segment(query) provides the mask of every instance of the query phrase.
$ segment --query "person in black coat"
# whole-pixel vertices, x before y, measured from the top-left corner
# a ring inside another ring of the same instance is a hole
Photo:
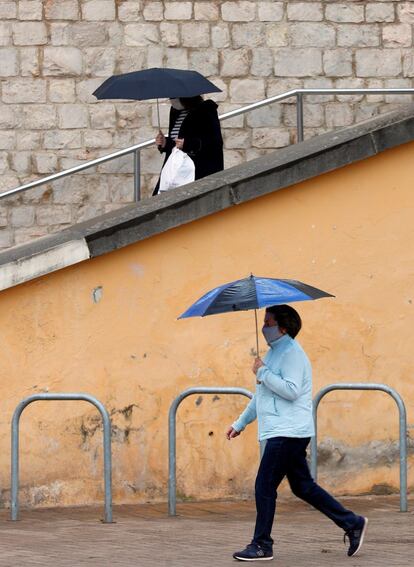
[[[190,156],[195,165],[195,179],[199,179],[223,169],[224,165],[223,152],[223,141],[217,111],[217,104],[211,100],[203,100],[202,96],[198,97],[170,99],[171,103],[168,136],[166,136],[160,131],[156,138],[156,143],[160,152],[165,154],[164,166],[172,150],[176,146]],[[152,195],[159,194],[159,179]]]

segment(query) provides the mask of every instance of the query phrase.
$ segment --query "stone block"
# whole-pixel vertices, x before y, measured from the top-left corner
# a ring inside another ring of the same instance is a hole
[[[304,126],[310,128],[320,127],[324,125],[325,116],[324,113],[324,108],[323,104],[312,104],[304,103],[303,112]],[[296,107],[292,105],[284,105],[283,110],[283,124],[290,128],[297,128],[297,120]]]
[[[16,118],[17,114],[20,114],[20,109],[18,106],[15,111],[15,109],[13,106],[0,103],[0,129],[11,129],[17,126],[17,122]]]
[[[402,23],[404,24],[385,24],[382,30],[383,40],[383,47],[412,47],[412,24]]]
[[[116,128],[116,115],[115,108],[114,104],[101,103],[91,107],[89,110],[90,121],[92,129]]]
[[[268,78],[267,80],[266,97],[271,97],[277,95],[296,89],[303,87],[303,79],[289,78],[288,79],[280,78],[272,79],[274,78]],[[283,105],[288,104],[296,104],[296,97],[290,97],[278,103]]]
[[[224,153],[224,169],[228,169],[235,166],[245,163],[246,160],[245,155],[245,151],[241,150],[228,150],[226,149]]]
[[[247,1],[242,0],[238,1],[225,1],[221,6],[221,12],[223,21],[241,22],[242,21],[253,21],[256,16],[256,3],[252,1]]]
[[[155,46],[151,46],[151,49],[146,49],[147,68],[158,67],[164,67],[164,49],[162,46],[158,46],[154,45]],[[185,59],[187,55],[185,50],[182,50],[178,48],[173,48],[178,51],[177,58],[179,58],[183,51],[185,52]]]
[[[231,43],[230,36],[230,30],[228,25],[223,23],[219,23],[219,24],[211,28],[211,35],[212,47],[219,48],[223,48],[230,47]]]
[[[11,24],[7,22],[1,22],[0,20],[0,46],[7,46],[11,44]]]
[[[35,226],[18,228],[14,232],[14,244],[19,245],[33,241],[33,240],[44,236],[49,233],[49,229],[46,227],[41,227],[34,225]]]
[[[115,0],[88,0],[83,2],[81,6],[82,16],[83,19],[89,21],[113,21],[116,15]]]
[[[379,111],[378,104],[363,104],[356,107],[355,112],[355,119],[356,123],[367,120],[374,117],[378,115]]]
[[[84,105],[76,104],[65,104],[58,106],[58,112],[59,128],[63,129],[86,128],[88,127],[88,109]]]
[[[162,44],[171,47],[179,46],[180,42],[179,25],[175,23],[167,22],[161,22],[159,28],[161,39]]]
[[[251,134],[250,130],[244,129],[226,129],[224,132],[224,147],[227,149],[246,149],[250,147],[251,143]]]
[[[20,152],[11,152],[11,162],[12,168],[16,173],[21,174],[26,174],[31,171],[32,164],[31,163],[31,152],[25,151],[27,152],[18,151]]]
[[[106,46],[108,40],[107,29],[104,23],[80,22],[69,27],[69,38],[71,45],[74,45],[80,48],[98,46]]]
[[[67,22],[63,23],[53,23],[55,22],[49,24],[50,41],[48,45],[55,46],[62,46],[68,45],[72,42],[70,36],[72,29],[72,25],[68,24]]]
[[[5,47],[0,49],[0,77],[5,77],[14,76],[18,75],[19,71],[18,50],[14,48]]]
[[[0,232],[0,248],[5,249],[10,247],[13,246],[13,239],[14,241],[13,235],[13,231],[9,229],[1,229]]]
[[[181,29],[182,47],[208,47],[210,44],[210,31],[208,23],[200,22],[192,22],[190,23],[184,23],[181,25]]]
[[[110,183],[112,183],[112,175],[117,173],[122,174],[133,174],[134,170],[134,161],[133,154],[129,154],[106,162],[99,165],[97,169],[98,173],[107,174],[111,174]]]
[[[365,88],[364,79],[352,77],[353,78],[339,79],[337,80],[335,86],[339,89],[344,88],[356,88],[354,89]],[[352,94],[353,95],[349,94],[345,95],[337,95],[337,100],[341,102],[350,103],[355,102],[359,102],[364,99],[364,95]]]
[[[68,224],[72,223],[72,209],[70,205],[41,205],[36,208],[36,221],[38,225],[43,226],[53,225]]]
[[[356,63],[356,75],[360,77],[393,77],[398,75],[402,72],[401,51],[398,49],[361,49],[356,51],[355,57]]]
[[[46,81],[42,79],[37,79],[21,78],[17,78],[4,81],[2,88],[3,101],[7,103],[29,103],[46,102]]]
[[[325,107],[325,116],[326,126],[330,129],[338,127],[342,127],[350,125],[353,123],[353,112],[351,107],[349,104],[341,103],[327,103]]]
[[[253,129],[252,134],[252,147],[257,148],[277,148],[284,147],[290,144],[290,136],[289,131],[284,128],[272,128],[268,127],[266,128],[257,128]]]
[[[117,71],[124,73],[145,68],[147,61],[147,53],[145,48],[129,47],[122,47],[116,50],[117,64]]]
[[[282,48],[274,51],[275,67],[275,73],[277,76],[296,77],[304,77],[317,75],[322,73],[322,53],[320,49],[313,48],[303,49],[288,49]]]
[[[287,8],[287,16],[288,20],[297,21],[323,21],[323,6],[322,2],[298,2],[296,3],[288,3]],[[272,3],[267,3],[270,4],[271,9]]]
[[[194,1],[194,19],[197,20],[214,21],[218,21],[220,16],[219,6],[213,2],[199,1]]]
[[[37,131],[17,131],[16,136],[16,149],[21,150],[31,150],[35,149],[36,150],[40,148],[41,144],[41,133]]]
[[[9,168],[8,156],[8,152],[4,151],[0,151],[0,174],[4,174]],[[0,226],[5,226],[1,224],[2,214],[2,210],[0,207]]]
[[[350,2],[341,4],[336,2],[331,4],[326,4],[325,15],[326,20],[340,23],[344,22],[357,23],[364,21],[364,6],[362,5],[354,4]]]
[[[245,79],[232,79],[230,85],[230,98],[232,103],[247,103],[254,102],[265,98],[265,87],[264,80],[259,78],[247,78]]]
[[[142,46],[157,45],[160,40],[159,30],[157,25],[153,24],[145,23],[146,24],[139,23],[137,24],[133,23],[131,24],[126,24],[125,29],[125,44],[128,46]]]
[[[54,105],[38,104],[28,104],[23,106],[21,110],[23,117],[23,128],[30,130],[45,130],[56,127],[56,113]]]
[[[352,76],[352,54],[350,51],[343,49],[334,49],[332,50],[325,50],[323,54],[323,69],[326,76],[333,77]]]
[[[231,49],[224,49],[220,51],[221,66],[220,73],[221,77],[240,77],[248,74],[250,61],[249,53],[249,49],[239,49],[235,50]]]
[[[56,172],[58,167],[58,158],[56,154],[43,152],[41,153],[35,153],[33,157],[34,167],[35,172],[43,174],[52,173]]]
[[[188,50],[184,48],[165,48],[165,66],[168,67],[186,69],[188,68]]]
[[[8,211],[3,205],[2,208],[0,210],[0,227],[3,227],[1,228],[8,226]]]
[[[104,77],[106,78],[114,74],[116,65],[117,55],[115,48],[93,47],[84,49],[84,56],[85,74],[92,76]]]
[[[47,30],[46,25],[42,22],[20,22],[12,24],[13,39],[14,45],[24,46],[27,45],[42,45],[47,44]]]
[[[221,129],[236,128],[243,128],[245,125],[245,115],[240,114],[222,121],[221,122]],[[224,114],[240,108],[240,104],[236,104],[222,103],[220,106],[220,114]]]
[[[28,76],[31,77],[38,77],[40,74],[40,70],[39,49],[36,47],[24,47],[20,49],[20,73],[22,77]]]
[[[217,50],[211,48],[207,50],[198,49],[200,50],[191,50],[189,57],[189,67],[198,71],[205,76],[209,76],[213,75],[218,74],[219,66],[219,58]]]
[[[231,32],[232,44],[234,48],[245,47],[255,48],[265,43],[264,28],[262,24],[255,22],[256,23],[238,24],[233,24]]]
[[[119,21],[124,22],[130,22],[139,21],[141,17],[141,2],[138,0],[132,0],[130,1],[125,1],[118,4],[118,17]]]
[[[273,75],[274,62],[273,57],[273,51],[268,48],[257,48],[252,51],[251,72],[252,76],[268,76]]]
[[[85,147],[90,148],[111,148],[113,141],[111,132],[100,130],[91,130],[91,129],[84,132],[84,143]]]
[[[387,3],[368,2],[366,6],[366,15],[365,17],[367,22],[379,22],[377,23],[386,22],[395,22],[395,8],[393,3],[385,4]]]
[[[164,14],[164,7],[162,2],[158,1],[150,1],[145,4],[143,11],[143,16],[146,21],[162,21]]]
[[[374,47],[380,45],[380,27],[376,24],[362,24],[358,25],[346,25],[338,27],[337,36],[337,43],[339,47]]]
[[[17,15],[17,2],[15,1],[7,1],[3,0],[0,4],[0,20],[12,19],[16,19]]]
[[[43,74],[46,76],[62,76],[66,77],[71,76],[78,76],[82,75],[83,67],[82,52],[79,48],[66,46],[68,47],[44,47]]]
[[[50,102],[61,103],[70,102],[74,102],[76,97],[75,92],[75,83],[74,79],[59,78],[61,79],[50,79],[48,86],[48,98]]]
[[[292,24],[289,31],[290,41],[291,45],[295,47],[331,47],[335,46],[335,30],[332,25],[324,23],[310,23],[300,23]]]
[[[24,206],[21,205],[17,207],[13,207],[10,211],[10,222],[11,226],[16,227],[27,227],[33,225],[35,217],[35,208],[32,206]]]
[[[165,1],[164,4],[165,8],[164,13],[164,20],[190,20],[192,17],[192,2],[182,1],[178,2],[170,1]]]
[[[97,99],[92,94],[102,83],[102,78],[95,78],[82,80],[76,83],[76,94],[78,102],[91,103],[97,103]]]
[[[397,12],[399,21],[405,23],[414,24],[414,2],[411,1],[409,2],[400,1],[396,3],[397,5]]]
[[[271,127],[278,127],[281,125],[282,111],[282,106],[276,102],[275,103],[265,106],[249,112],[246,115],[246,120],[247,126],[254,128]]]
[[[43,145],[45,149],[50,149],[52,150],[70,148],[78,148],[82,147],[81,134],[78,130],[51,130],[44,133],[44,141]]]
[[[283,2],[272,1],[270,2],[258,2],[258,17],[259,21],[266,22],[271,22],[280,21],[283,19],[284,11],[284,6]]]
[[[266,24],[265,27],[266,45],[270,47],[286,47],[289,43],[289,29],[288,25],[283,22],[279,24]]]
[[[42,6],[42,0],[19,0],[18,9],[18,16],[19,20],[42,20],[43,13]],[[0,12],[1,14],[1,7]]]
[[[115,21],[110,23],[106,25],[108,36],[108,42],[107,46],[113,46],[118,48],[124,45],[124,25],[119,22]]]
[[[386,79],[384,82],[384,88],[412,88],[412,83],[411,79],[403,78],[394,78],[392,79]],[[392,103],[407,104],[413,102],[413,96],[405,94],[386,94],[385,97],[385,102],[390,104]]]
[[[44,3],[45,16],[46,20],[71,20],[75,21],[79,19],[79,4],[78,0],[50,0]]]
[[[383,88],[384,84],[383,80],[379,79],[373,79],[367,78],[369,79],[365,79],[365,82],[366,88],[374,89],[375,88]],[[366,95],[366,102],[371,103],[377,102],[381,102],[384,100],[384,96],[380,94],[376,94],[374,95]]]
[[[110,201],[114,203],[128,203],[133,201],[133,181],[131,177],[127,183],[125,176],[121,175],[112,175],[109,185],[110,197]]]

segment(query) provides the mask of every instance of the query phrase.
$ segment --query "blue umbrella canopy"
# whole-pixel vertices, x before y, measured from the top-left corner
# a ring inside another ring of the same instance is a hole
[[[258,351],[257,309],[269,306],[302,301],[313,300],[325,297],[335,297],[331,294],[296,280],[259,277],[252,276],[224,284],[209,291],[201,297],[179,316],[179,319],[199,316],[203,317],[209,315],[235,311],[250,310],[255,310],[256,332],[256,347]]]

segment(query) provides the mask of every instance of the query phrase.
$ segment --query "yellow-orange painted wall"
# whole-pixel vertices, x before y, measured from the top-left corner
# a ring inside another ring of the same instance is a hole
[[[314,370],[314,391],[329,383],[341,381],[383,382],[397,389],[406,401],[411,434],[414,426],[414,350],[412,346],[414,322],[414,196],[412,174],[414,144],[408,144],[375,157],[213,215],[114,252],[0,293],[0,337],[1,367],[0,476],[4,502],[8,501],[10,419],[19,400],[38,391],[82,391],[97,396],[111,412],[114,427],[113,448],[114,502],[132,502],[167,498],[167,422],[169,406],[176,395],[191,385],[254,387],[251,352],[255,344],[253,312],[247,312],[178,321],[176,317],[209,288],[251,274],[298,279],[336,294],[336,298],[296,304],[305,324],[298,338],[310,356]],[[21,469],[22,503],[39,505],[97,503],[102,499],[102,462],[101,433],[97,411],[83,402],[38,402],[24,411],[21,424]],[[201,498],[251,495],[258,453],[255,425],[229,444],[224,437],[225,429],[245,406],[245,398],[204,396],[188,398],[180,407],[178,421],[178,495]],[[398,415],[394,402],[383,393],[332,393],[321,403],[319,427],[320,441],[328,440],[354,451],[376,441],[380,452],[398,437]],[[379,483],[398,488],[398,462],[365,464],[362,459],[350,467],[339,463],[320,477],[324,484],[338,493],[368,491]],[[409,483],[412,488],[414,477],[410,472]]]

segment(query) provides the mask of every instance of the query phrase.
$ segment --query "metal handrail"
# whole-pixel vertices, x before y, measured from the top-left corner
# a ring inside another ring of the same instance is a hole
[[[384,384],[370,383],[338,383],[329,385],[321,389],[315,396],[313,402],[313,411],[315,431],[315,435],[311,439],[311,474],[316,482],[317,476],[317,412],[318,406],[322,398],[328,393],[334,390],[371,390],[382,391],[388,394],[394,399],[397,404],[399,412],[399,438],[400,460],[400,512],[407,512],[407,422],[405,405],[403,399],[397,391],[390,387]]]
[[[237,387],[194,387],[185,390],[175,398],[171,405],[169,412],[169,473],[168,496],[168,512],[170,516],[176,516],[176,416],[177,410],[182,401],[187,397],[194,394],[238,394],[243,395],[251,399],[253,395],[249,390]]]
[[[24,409],[30,404],[35,401],[54,400],[79,400],[86,401],[94,405],[99,411],[101,415],[103,423],[104,474],[105,496],[105,504],[104,523],[112,523],[112,490],[111,486],[112,480],[111,437],[111,424],[108,412],[102,403],[94,397],[88,394],[80,393],[43,393],[30,396],[22,400],[15,409],[12,420],[11,449],[11,521],[18,521],[19,507],[18,493],[19,489],[19,423],[20,417]]]
[[[327,88],[325,89],[294,89],[278,95],[273,96],[237,109],[224,113],[219,116],[219,120],[225,120],[257,109],[275,102],[279,102],[292,97],[296,97],[297,115],[297,141],[302,142],[304,138],[303,97],[306,95],[352,95],[359,94],[363,95],[384,94],[405,94],[414,95],[414,88],[370,88],[341,89]],[[22,192],[56,180],[131,153],[134,153],[134,201],[140,201],[140,150],[150,146],[155,143],[155,138],[89,161],[71,168],[25,184],[13,189],[4,192],[0,194],[0,200]]]

